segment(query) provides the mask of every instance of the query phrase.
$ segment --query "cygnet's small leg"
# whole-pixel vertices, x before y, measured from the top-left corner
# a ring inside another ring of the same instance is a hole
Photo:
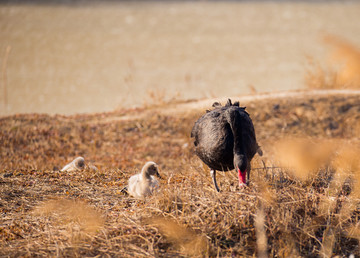
[[[215,188],[217,192],[220,192],[220,190],[217,184],[216,177],[216,170],[211,170],[210,173],[213,179],[213,181]]]
[[[128,191],[128,187],[126,186],[120,190],[121,193],[129,195],[127,194],[129,194]]]

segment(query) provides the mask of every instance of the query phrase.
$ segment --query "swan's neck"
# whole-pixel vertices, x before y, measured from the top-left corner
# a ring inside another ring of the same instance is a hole
[[[147,167],[143,167],[141,173],[142,178],[145,180],[150,180],[151,178],[151,177],[148,172],[148,168]]]
[[[233,149],[234,155],[246,154],[244,152],[243,146],[243,142],[242,127],[240,114],[238,110],[234,109],[227,111],[226,116],[227,122],[229,123],[234,139],[234,147]]]

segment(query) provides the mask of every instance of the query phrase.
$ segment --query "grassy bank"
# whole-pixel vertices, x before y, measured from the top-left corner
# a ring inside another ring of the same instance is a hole
[[[261,100],[244,103],[254,122],[258,140],[264,152],[263,158],[256,156],[253,161],[250,186],[245,189],[238,189],[235,172],[219,173],[218,178],[222,192],[215,193],[208,170],[194,154],[190,132],[195,120],[205,111],[201,109],[181,110],[171,113],[163,113],[156,110],[169,108],[166,103],[161,107],[149,107],[98,114],[69,116],[29,115],[18,115],[0,118],[1,157],[0,162],[0,207],[1,213],[0,256],[97,256],[200,256],[261,256],[267,253],[271,256],[305,256],[309,257],[359,254],[360,216],[359,173],[360,167],[357,155],[359,149],[360,121],[360,100],[358,96],[340,96],[305,97]],[[136,200],[119,192],[130,176],[141,169],[142,165],[149,159],[158,163],[162,177],[160,192],[145,200]],[[77,156],[83,156],[88,163],[96,166],[100,170],[67,173],[59,172],[60,168]],[[306,145],[300,146],[295,138]]]

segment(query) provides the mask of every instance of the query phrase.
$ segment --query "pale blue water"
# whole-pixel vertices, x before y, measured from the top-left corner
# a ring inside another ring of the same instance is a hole
[[[111,111],[119,107],[132,107],[159,100],[219,97],[249,94],[254,87],[258,92],[299,89],[303,87],[307,55],[320,59],[325,59],[325,49],[320,40],[323,33],[331,33],[342,37],[360,46],[360,3],[344,3],[238,2],[122,2],[116,3],[81,5],[27,5],[23,4],[11,5],[0,4],[0,57],[3,64],[5,48],[10,46],[11,50],[6,64],[8,105],[4,106],[4,80],[0,78],[0,115],[34,112],[71,114],[75,113]]]

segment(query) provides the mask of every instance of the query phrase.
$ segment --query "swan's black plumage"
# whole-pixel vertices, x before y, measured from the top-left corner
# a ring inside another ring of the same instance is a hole
[[[221,171],[227,171],[235,168],[239,170],[239,182],[241,182],[240,172],[243,173],[247,172],[247,176],[249,179],[250,167],[250,162],[256,153],[262,154],[256,139],[254,127],[249,114],[245,111],[245,107],[239,107],[239,102],[232,103],[230,98],[226,105],[222,106],[217,102],[213,104],[214,109],[210,111],[208,110],[206,114],[201,117],[196,121],[191,133],[191,137],[194,137],[195,152],[200,159],[210,168],[216,190],[219,191],[216,181],[216,170]]]

